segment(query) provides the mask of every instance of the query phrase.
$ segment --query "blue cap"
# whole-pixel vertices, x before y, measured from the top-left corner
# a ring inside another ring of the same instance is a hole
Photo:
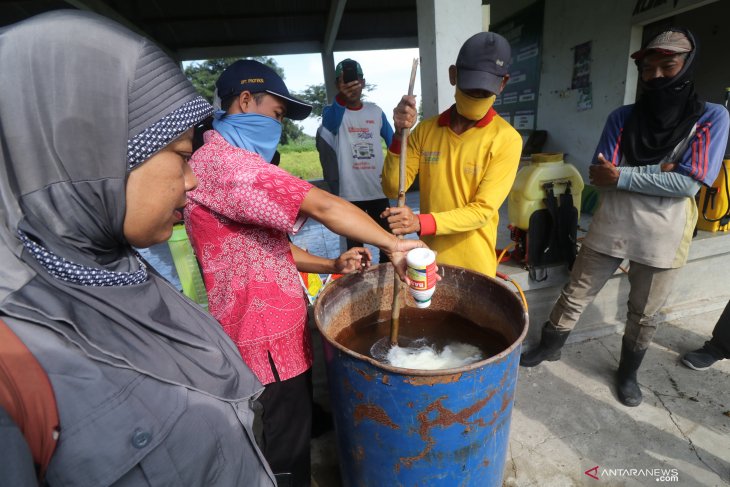
[[[273,69],[255,60],[244,59],[234,62],[224,71],[216,82],[217,94],[220,99],[224,99],[232,95],[237,95],[244,91],[248,91],[252,93],[265,92],[276,96],[284,100],[287,106],[286,117],[295,120],[301,120],[307,118],[311,112],[312,106],[302,101],[292,97],[283,80]]]

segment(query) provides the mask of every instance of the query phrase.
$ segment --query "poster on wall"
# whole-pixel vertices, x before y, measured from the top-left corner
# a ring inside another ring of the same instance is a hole
[[[521,132],[525,130],[532,130],[535,125],[535,112],[532,110],[523,110],[515,112],[514,117],[512,124],[517,130]]]
[[[573,47],[574,53],[574,58],[573,73],[571,85],[571,89],[580,89],[590,87],[591,57],[591,41]]]
[[[592,87],[589,83],[589,86],[578,89],[578,94],[577,111],[583,111],[588,110],[592,108]]]
[[[544,5],[543,1],[538,1],[500,23],[490,26],[490,30],[498,33],[507,39],[512,49],[512,64],[510,70],[510,79],[503,91],[496,99],[494,105],[495,110],[518,130],[522,135],[526,136],[536,129],[536,121],[541,60],[542,26]]]
[[[574,55],[573,73],[571,83],[571,88],[578,91],[577,111],[584,111],[592,108],[592,101],[591,68],[592,58],[591,54],[592,46],[592,41],[588,41],[573,47]]]

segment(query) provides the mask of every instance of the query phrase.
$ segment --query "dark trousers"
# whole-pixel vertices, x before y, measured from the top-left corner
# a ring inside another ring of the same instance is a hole
[[[386,219],[381,219],[380,215],[384,210],[390,206],[390,202],[386,197],[381,199],[362,201],[352,201],[353,204],[365,212],[383,228],[388,232],[391,233]],[[363,246],[363,243],[347,239],[347,248],[358,247]],[[384,252],[380,251],[379,263],[385,263],[390,261]]]
[[[265,386],[264,391],[258,400],[263,408],[262,418],[263,428],[262,451],[273,472],[276,476],[278,487],[309,487],[311,478],[310,447],[312,408],[312,369],[291,379],[280,381],[272,362],[276,381]]]
[[[713,330],[712,337],[706,344],[712,351],[715,356],[730,359],[730,303],[729,301],[717,322]]]

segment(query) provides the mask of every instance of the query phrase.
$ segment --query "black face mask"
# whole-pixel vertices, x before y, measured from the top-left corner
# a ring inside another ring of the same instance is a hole
[[[689,31],[676,29],[676,31],[684,33],[691,42],[693,49],[687,56],[682,70],[672,78],[657,78],[647,81],[639,81],[643,91],[641,96],[635,105],[625,125],[622,137],[622,149],[628,164],[636,166],[656,164],[669,154],[688,134],[704,111],[704,102],[699,100],[694,88],[693,74],[697,50],[695,39]]]
[[[664,89],[670,92],[679,93],[693,81],[689,79],[685,79],[681,80],[677,78],[681,77],[681,73],[672,78],[655,78],[645,82],[641,81],[647,95],[651,95],[651,93]]]

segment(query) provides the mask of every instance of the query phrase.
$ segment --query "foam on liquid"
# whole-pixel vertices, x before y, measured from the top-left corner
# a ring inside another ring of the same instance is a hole
[[[387,353],[387,362],[392,366],[411,369],[434,370],[456,368],[468,365],[484,359],[484,355],[478,347],[468,344],[457,342],[452,342],[440,350],[429,344],[424,337],[415,340],[407,347],[393,346]]]

